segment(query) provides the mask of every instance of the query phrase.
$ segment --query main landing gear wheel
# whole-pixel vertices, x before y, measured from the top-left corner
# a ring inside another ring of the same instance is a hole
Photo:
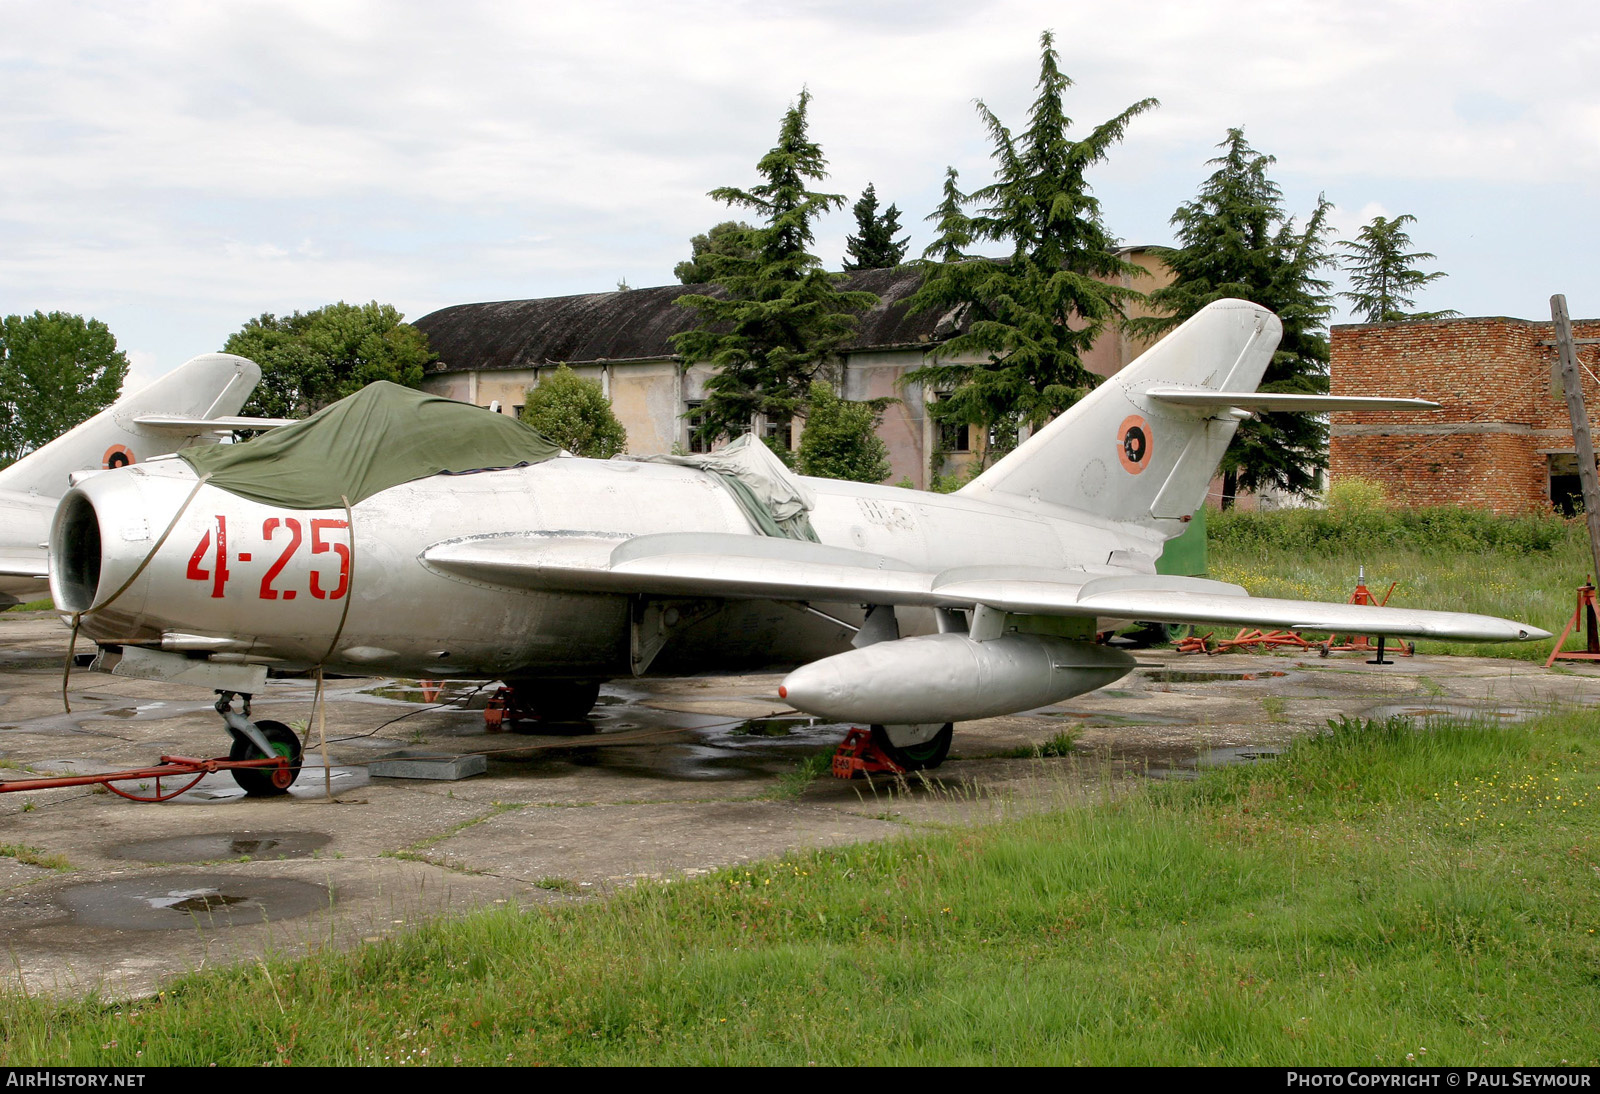
[[[884,725],[875,724],[870,726],[872,740],[882,751],[907,771],[930,769],[940,766],[947,757],[953,737],[953,723],[929,724]]]
[[[546,680],[517,681],[511,685],[511,717],[508,723],[513,732],[526,734],[579,735],[594,732],[586,717],[598,701],[600,681]]]
[[[233,769],[232,776],[249,797],[270,797],[285,794],[300,772],[303,756],[303,746],[297,735],[286,725],[276,721],[262,720],[254,723],[265,737],[276,755],[288,759],[288,770],[272,767]],[[235,735],[228,759],[237,761],[264,758],[258,747],[246,737]]]

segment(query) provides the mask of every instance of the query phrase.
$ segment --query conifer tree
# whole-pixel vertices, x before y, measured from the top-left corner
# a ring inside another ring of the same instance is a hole
[[[715,199],[762,214],[764,225],[753,230],[753,254],[719,260],[713,281],[726,296],[685,295],[676,302],[698,311],[698,327],[673,337],[676,351],[687,360],[707,362],[717,369],[708,382],[700,435],[708,441],[747,432],[758,413],[770,422],[787,423],[803,405],[816,370],[853,334],[857,314],[878,301],[872,293],[840,291],[819,260],[806,249],[813,243],[815,218],[844,204],[844,196],[810,191],[806,184],[826,177],[826,163],[819,146],[807,137],[808,91],[803,91],[783,119],[777,145],[762,158],[757,169],[765,181],[748,191],[724,186],[710,192]]]
[[[1117,243],[1101,222],[1098,200],[1092,197],[1084,174],[1121,139],[1131,119],[1157,105],[1155,99],[1144,99],[1074,141],[1062,97],[1071,80],[1060,71],[1051,33],[1041,35],[1041,70],[1026,129],[1016,136],[980,101],[977,107],[993,142],[997,178],[967,199],[978,207],[968,222],[971,241],[1008,244],[1011,253],[1005,261],[976,258],[927,266],[927,279],[911,301],[913,311],[966,309],[966,331],[940,346],[931,363],[909,374],[907,380],[951,392],[929,408],[940,424],[975,424],[1002,438],[1014,436],[1017,424],[1041,426],[1089,391],[1097,380],[1081,359],[1108,321],[1121,316],[1124,303],[1140,295],[1120,285],[1120,277],[1138,270],[1118,256]],[[953,171],[947,174],[945,205],[941,207],[941,250],[953,257],[960,253],[960,198]]]
[[[972,243],[972,223],[962,207],[969,199],[957,186],[959,176],[955,167],[949,165],[944,182],[941,203],[925,220],[936,224],[937,236],[921,255],[924,260],[948,263],[962,260],[967,257],[966,250]]]
[[[1259,388],[1265,392],[1314,394],[1327,393],[1329,350],[1325,324],[1331,312],[1330,283],[1317,275],[1331,260],[1325,240],[1330,203],[1322,196],[1302,229],[1284,210],[1281,188],[1267,174],[1275,159],[1250,147],[1241,129],[1233,128],[1218,146],[1224,153],[1207,163],[1216,168],[1193,201],[1182,204],[1171,218],[1181,246],[1155,251],[1176,275],[1172,283],[1150,294],[1150,304],[1164,314],[1129,321],[1129,333],[1147,337],[1163,335],[1217,299],[1243,298],[1273,310],[1283,324],[1283,336]],[[1241,423],[1223,460],[1223,507],[1230,507],[1239,489],[1254,491],[1273,486],[1303,495],[1316,489],[1318,470],[1327,465],[1327,424],[1321,417],[1299,413],[1264,413]]]
[[[894,237],[902,230],[899,220],[900,212],[892,203],[881,216],[877,213],[878,201],[873,184],[869,183],[852,210],[857,226],[857,235],[847,236],[844,269],[851,271],[867,269],[891,268],[901,264],[909,244],[909,236],[896,241]]]
[[[1408,213],[1391,219],[1377,216],[1360,230],[1355,241],[1340,240],[1335,245],[1346,251],[1343,267],[1349,274],[1354,291],[1338,294],[1350,302],[1361,322],[1370,323],[1449,318],[1459,315],[1458,311],[1411,312],[1406,310],[1414,306],[1414,294],[1427,285],[1448,275],[1441,271],[1423,273],[1415,268],[1415,263],[1436,258],[1434,254],[1426,252],[1405,253],[1411,242],[1403,227],[1417,219]]]

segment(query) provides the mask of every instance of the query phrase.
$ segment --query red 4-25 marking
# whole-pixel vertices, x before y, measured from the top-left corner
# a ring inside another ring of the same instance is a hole
[[[316,599],[340,599],[348,593],[351,552],[349,543],[324,539],[324,532],[348,529],[348,521],[328,518],[311,519],[311,551],[312,555],[333,552],[339,559],[338,583],[330,592],[322,587],[322,574],[311,568],[309,575],[309,592]],[[281,553],[264,574],[260,582],[259,597],[264,600],[294,600],[299,593],[294,589],[278,589],[273,586],[305,540],[301,521],[293,517],[270,517],[263,522],[262,539],[270,545],[281,528],[287,533],[287,541]],[[212,532],[208,529],[192,553],[185,576],[192,580],[212,582],[211,598],[221,598],[229,575],[226,518],[217,514],[215,563],[212,571],[202,568],[212,545]],[[250,554],[241,552],[238,557],[242,561],[250,561]]]

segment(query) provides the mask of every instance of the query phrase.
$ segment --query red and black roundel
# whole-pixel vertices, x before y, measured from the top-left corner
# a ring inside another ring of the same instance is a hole
[[[1150,462],[1153,434],[1148,422],[1140,416],[1133,415],[1126,418],[1118,428],[1118,458],[1125,470],[1132,474],[1140,474]]]
[[[107,449],[103,456],[102,465],[104,469],[115,469],[133,464],[136,460],[133,451],[124,445],[114,445]]]

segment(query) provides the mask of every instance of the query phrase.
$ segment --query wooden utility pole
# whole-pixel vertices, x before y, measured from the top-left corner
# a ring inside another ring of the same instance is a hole
[[[1581,487],[1594,567],[1591,580],[1600,579],[1600,472],[1597,468],[1569,316],[1564,294],[1551,296],[1551,309],[1565,397],[1573,431]]]

